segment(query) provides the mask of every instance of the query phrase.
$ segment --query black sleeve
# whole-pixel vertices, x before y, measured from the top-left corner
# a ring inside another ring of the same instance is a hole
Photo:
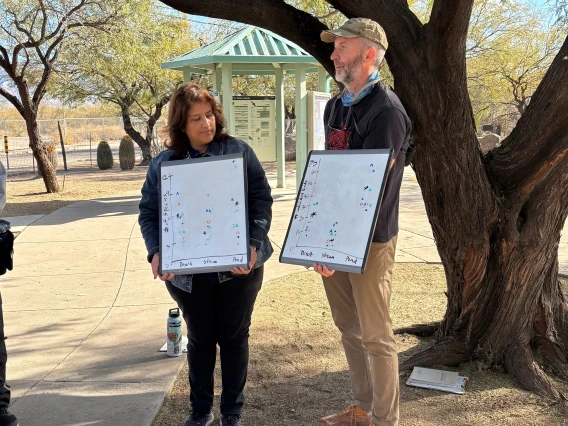
[[[159,203],[158,182],[157,165],[151,164],[148,169],[146,179],[141,190],[142,196],[139,205],[139,215],[138,220],[143,238],[148,252],[147,258],[150,263],[154,254],[159,251],[159,234],[161,231],[159,225]],[[155,156],[152,162],[156,163]]]
[[[246,154],[248,189],[248,205],[250,244],[259,249],[270,228],[272,217],[272,209],[273,199],[271,195],[271,189],[269,185],[263,168],[253,150],[247,145]]]
[[[368,132],[363,141],[363,149],[393,148],[393,153],[392,161],[396,159],[401,150],[402,145],[408,132],[406,118],[403,112],[396,108],[392,107],[383,110],[369,123]]]
[[[332,104],[335,100],[337,98],[333,97],[326,103],[326,105],[324,111],[323,119],[323,123],[325,136],[325,148],[327,151],[328,147],[328,141],[329,135],[327,126],[329,121]]]
[[[326,104],[324,111],[324,115],[323,118],[324,126],[326,126],[328,122],[332,103],[335,99],[335,97],[332,97]]]

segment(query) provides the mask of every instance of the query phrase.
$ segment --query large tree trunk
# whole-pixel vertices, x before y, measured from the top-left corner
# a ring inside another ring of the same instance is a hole
[[[138,165],[148,165],[152,158],[152,148],[151,150],[154,128],[162,113],[163,107],[169,98],[166,98],[164,102],[160,102],[156,104],[154,113],[150,115],[146,123],[146,135],[145,137],[133,127],[130,115],[130,105],[123,103],[120,105],[121,109],[121,114],[123,121],[124,130],[134,141],[140,148],[142,152],[142,162]]]
[[[475,124],[467,87],[465,56],[467,30],[474,0],[435,0],[428,25],[421,24],[405,3],[398,0],[327,0],[347,17],[365,16],[379,22],[385,29],[389,42],[386,58],[395,80],[395,89],[413,122],[417,148],[414,166],[447,280],[447,311],[436,332],[438,342],[434,347],[409,359],[403,367],[415,365],[455,365],[473,358],[481,359],[489,366],[501,364],[526,388],[553,398],[564,398],[533,357],[532,345],[539,345],[557,374],[568,380],[568,307],[558,281],[558,242],[568,211],[568,72],[568,38],[564,44],[511,135],[498,147],[484,155],[476,138]],[[261,15],[264,27],[292,40],[310,52],[333,74],[334,69],[329,57],[329,46],[318,40],[321,22],[307,14],[290,12],[290,5],[269,0],[213,0],[206,3],[184,0],[160,0],[182,11],[254,24]]]
[[[4,90],[0,86],[0,94],[6,98],[18,111],[25,121],[29,139],[29,146],[36,161],[40,174],[43,178],[47,193],[57,193],[60,189],[56,177],[55,170],[48,159],[46,148],[40,137],[37,119],[37,112],[39,103],[43,95],[47,81],[51,72],[51,68],[46,68],[43,73],[42,79],[39,84],[33,97],[30,96],[29,87],[26,79],[21,76],[15,75],[13,67],[9,67],[10,75],[16,86],[21,99]]]
[[[39,173],[43,178],[47,193],[55,193],[60,191],[59,185],[56,176],[55,170],[52,165],[47,156],[47,151],[45,146],[40,137],[36,115],[32,112],[26,111],[24,118],[25,118],[27,130],[29,138],[29,144],[37,164]]]
[[[125,104],[121,104],[121,114],[123,121],[123,126],[125,131],[133,140],[140,148],[142,152],[142,162],[138,165],[147,165],[152,158],[151,153],[151,142],[148,136],[144,137],[133,127],[130,116],[130,106]]]
[[[475,357],[489,366],[501,364],[526,388],[553,398],[564,398],[533,357],[532,346],[539,344],[559,375],[567,379],[568,335],[568,308],[558,280],[558,244],[568,211],[568,119],[565,112],[568,107],[568,87],[559,88],[558,82],[567,81],[568,71],[564,58],[568,53],[568,40],[562,48],[513,133],[498,147],[485,156],[480,151],[475,136],[475,126],[466,86],[464,57],[456,55],[444,33],[444,25],[434,18],[437,11],[442,22],[447,16],[435,8],[425,39],[433,44],[444,42],[436,52],[430,49],[419,50],[416,55],[395,56],[397,52],[392,50],[389,64],[397,82],[413,81],[413,84],[397,84],[395,89],[413,119],[418,145],[414,166],[447,280],[447,311],[437,331],[438,345],[407,360],[404,367],[415,365],[455,365]],[[453,18],[450,24],[459,26],[459,19]]]
[[[158,102],[155,106],[155,110],[153,114],[149,118],[147,124],[147,138],[151,145],[154,139],[154,130],[158,120],[161,116],[164,107],[169,101],[170,96],[164,97],[162,101]],[[150,152],[150,160],[152,157],[152,152]]]

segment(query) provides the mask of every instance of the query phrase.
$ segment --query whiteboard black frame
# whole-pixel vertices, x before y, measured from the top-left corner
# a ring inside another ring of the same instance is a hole
[[[344,272],[351,272],[363,274],[365,270],[374,232],[376,227],[385,188],[389,173],[393,153],[393,149],[359,149],[355,150],[313,150],[309,153],[304,170],[300,186],[298,190],[294,207],[291,216],[286,235],[279,258],[280,263],[291,264],[305,266],[311,266],[315,263],[320,265],[324,265],[331,269]],[[290,231],[298,204],[303,182],[304,182],[308,169],[308,165],[313,154],[321,155],[325,156],[330,155],[378,154],[385,154],[388,153],[388,158],[377,203],[375,205],[375,210],[373,213],[373,220],[361,266],[353,266],[328,262],[317,262],[313,260],[292,258],[284,256]]]
[[[248,191],[247,161],[246,155],[243,151],[242,153],[229,154],[180,160],[176,160],[164,161],[160,163],[158,168],[159,184],[159,236],[159,271],[160,277],[164,273],[162,269],[162,230],[161,226],[163,222],[162,195],[162,169],[173,166],[188,165],[222,160],[239,159],[243,159],[244,194],[245,216],[245,220],[246,224],[245,228],[246,254],[246,263],[231,266],[231,270],[234,267],[243,267],[247,269],[250,262],[249,220]],[[170,270],[166,273],[173,273],[176,275],[189,275],[213,272],[228,272],[227,265],[223,265],[198,268],[194,267]]]

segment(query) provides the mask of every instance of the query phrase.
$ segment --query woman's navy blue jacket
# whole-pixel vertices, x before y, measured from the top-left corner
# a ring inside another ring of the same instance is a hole
[[[248,185],[249,243],[257,249],[257,258],[254,268],[258,267],[267,261],[273,252],[268,236],[272,218],[272,207],[273,201],[270,188],[264,171],[257,157],[249,145],[238,139],[232,137],[224,141],[214,139],[208,146],[207,155],[216,156],[244,152],[246,157]],[[147,259],[150,263],[154,254],[159,251],[159,234],[160,230],[159,221],[159,164],[163,161],[171,160],[173,156],[173,150],[168,149],[155,156],[150,163],[145,182],[142,188],[142,196],[139,206],[140,213],[138,220],[148,253]],[[191,293],[192,281],[192,275],[176,275],[172,281],[175,286]],[[219,273],[220,282],[226,281],[234,277],[229,271]]]

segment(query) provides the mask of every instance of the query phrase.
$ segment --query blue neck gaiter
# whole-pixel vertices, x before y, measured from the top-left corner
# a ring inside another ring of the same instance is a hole
[[[356,98],[354,97],[358,94],[353,94],[347,91],[347,89],[343,90],[342,101],[343,105],[346,107],[357,104],[359,102],[374,89],[374,85],[370,85],[360,92]],[[380,78],[378,70],[375,70],[369,77],[366,83],[367,84],[375,80],[379,80]]]

